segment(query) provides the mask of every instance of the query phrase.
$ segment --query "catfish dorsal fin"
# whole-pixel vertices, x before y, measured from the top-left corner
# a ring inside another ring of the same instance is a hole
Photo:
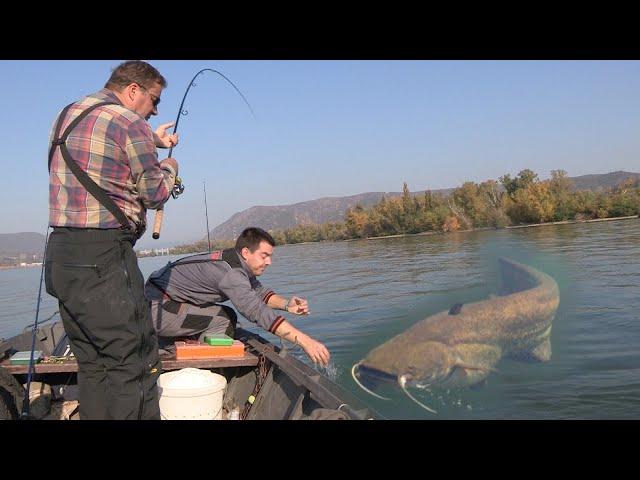
[[[464,303],[455,303],[450,309],[448,313],[450,315],[455,315],[459,314],[462,308],[463,304]]]

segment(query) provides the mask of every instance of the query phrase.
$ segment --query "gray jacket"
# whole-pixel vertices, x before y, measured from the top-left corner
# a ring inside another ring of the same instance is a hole
[[[262,286],[241,256],[232,248],[226,250],[186,257],[170,263],[161,269],[152,273],[146,283],[145,290],[147,297],[153,301],[169,300],[204,307],[230,300],[242,315],[273,334],[284,318],[267,305],[269,298],[276,293],[270,289]],[[163,294],[161,299],[159,292]]]

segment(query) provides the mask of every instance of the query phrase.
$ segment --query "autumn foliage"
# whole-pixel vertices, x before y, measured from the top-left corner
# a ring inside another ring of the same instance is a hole
[[[278,244],[284,244],[330,240],[340,240],[425,232],[449,232],[474,228],[501,228],[511,225],[520,225],[569,220],[581,220],[638,215],[640,211],[640,181],[630,178],[615,188],[596,191],[574,191],[570,180],[564,170],[552,170],[550,179],[541,182],[535,172],[525,168],[514,179],[509,175],[502,176],[498,181],[490,180],[480,183],[466,182],[445,197],[428,191],[420,194],[411,194],[405,182],[401,196],[384,197],[376,204],[366,209],[360,205],[346,211],[343,222],[335,222],[318,225],[304,224],[283,230],[269,231]],[[183,246],[172,249],[172,253],[185,253],[202,250],[203,242],[196,244]],[[230,243],[216,243],[216,247],[230,246]]]

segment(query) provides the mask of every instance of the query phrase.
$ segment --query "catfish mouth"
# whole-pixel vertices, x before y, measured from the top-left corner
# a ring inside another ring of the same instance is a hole
[[[389,383],[397,386],[398,379],[397,375],[390,374],[378,369],[360,364],[358,364],[355,373],[358,379],[365,386],[370,389],[375,389],[382,383]]]
[[[407,389],[407,385],[413,381],[413,376],[409,373],[398,376],[390,374],[375,368],[365,366],[359,363],[353,365],[351,373],[354,379],[359,386],[372,395],[383,400],[390,400],[389,398],[381,396],[373,391],[380,383],[390,383],[398,387],[413,401],[429,412],[436,414],[437,412],[415,398]]]
[[[397,377],[393,375],[374,368],[364,366],[358,362],[352,366],[351,374],[354,381],[364,390],[375,397],[385,400],[390,400],[389,398],[381,396],[372,390],[376,389],[381,382],[391,382],[395,384],[397,381]]]
[[[370,390],[375,390],[382,384],[390,384],[395,386],[399,386],[402,378],[404,377],[407,384],[416,385],[420,387],[426,387],[437,386],[453,378],[457,372],[457,368],[452,368],[444,375],[434,375],[423,378],[415,378],[415,372],[410,368],[408,372],[397,375],[388,373],[376,368],[364,365],[361,363],[354,365],[353,373],[356,379],[365,387]]]

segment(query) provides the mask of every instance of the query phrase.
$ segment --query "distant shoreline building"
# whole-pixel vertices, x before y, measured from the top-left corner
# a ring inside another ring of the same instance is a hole
[[[170,255],[170,248],[166,247],[168,248],[162,248],[144,249],[137,252],[137,256],[139,257],[158,256]]]
[[[40,254],[24,253],[20,253],[16,256],[4,255],[0,260],[0,267],[6,267],[10,268],[17,267],[42,266],[42,259]]]

